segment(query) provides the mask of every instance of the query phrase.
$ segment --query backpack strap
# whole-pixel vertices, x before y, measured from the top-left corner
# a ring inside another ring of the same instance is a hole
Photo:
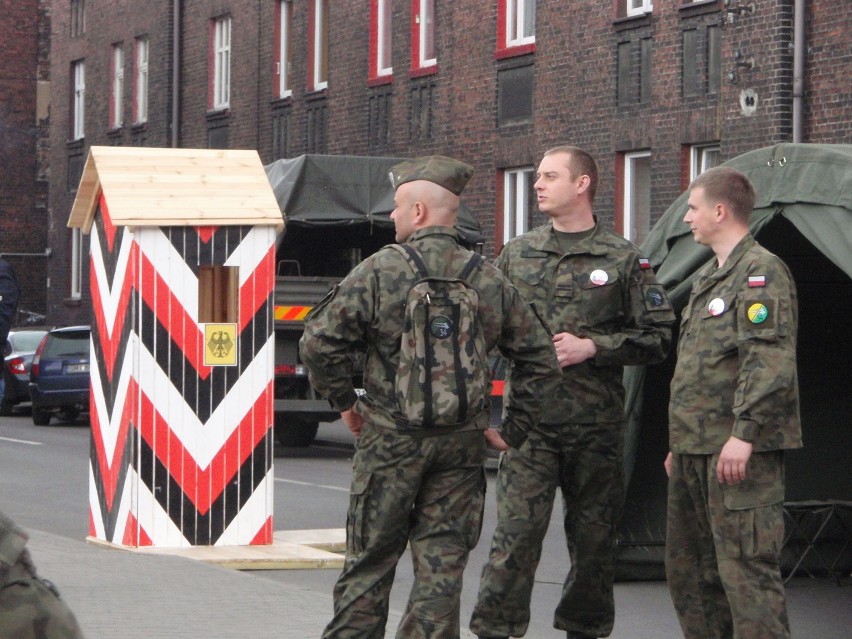
[[[404,256],[420,279],[428,277],[428,270],[421,256],[415,247],[408,243],[390,245]],[[472,251],[470,256],[458,278],[464,281],[485,262],[485,258],[481,255]]]

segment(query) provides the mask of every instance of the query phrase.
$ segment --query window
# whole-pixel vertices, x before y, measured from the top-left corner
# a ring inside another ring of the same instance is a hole
[[[85,0],[71,0],[70,5],[70,33],[71,37],[79,37],[85,33]]]
[[[276,64],[276,73],[278,77],[277,94],[279,98],[285,98],[292,95],[291,71],[292,61],[292,41],[291,37],[292,9],[293,4],[291,0],[280,0],[279,5],[278,36],[278,54]]]
[[[650,13],[653,9],[653,4],[652,0],[626,0],[626,16],[633,16],[642,15],[646,13]]]
[[[212,109],[225,109],[229,107],[230,89],[231,26],[231,16],[226,16],[214,19],[213,32],[213,54],[214,62],[212,90],[213,90]]]
[[[112,53],[112,86],[110,98],[110,128],[120,128],[123,124],[123,108],[124,86],[124,52],[122,43],[113,44]]]
[[[625,238],[638,245],[642,243],[650,231],[650,169],[651,155],[650,151],[626,153],[624,160],[624,200],[623,233]]]
[[[618,43],[617,48],[617,103],[618,107],[636,104],[646,104],[650,102],[651,96],[651,83],[653,42],[651,38],[645,37],[640,37],[636,39]]]
[[[720,155],[720,147],[717,145],[696,145],[691,147],[690,176],[690,182],[696,177],[708,169],[719,165],[721,160]]]
[[[135,115],[134,120],[137,124],[147,122],[148,116],[148,88],[149,84],[148,77],[149,45],[149,41],[147,37],[140,37],[136,39],[136,64],[135,85],[134,89],[135,97],[134,105],[135,111]]]
[[[370,61],[371,67],[368,75],[372,79],[389,77],[392,73],[392,0],[371,0],[371,26]]]
[[[503,235],[502,239],[503,245],[514,237],[522,234],[530,228],[531,213],[533,209],[532,200],[535,169],[531,167],[511,169],[505,170],[503,174]]]
[[[312,48],[313,54],[310,59],[310,89],[316,91],[326,89],[328,85],[328,54],[329,34],[328,11],[329,4],[328,0],[313,0],[314,6],[312,17]]]
[[[412,71],[433,72],[437,63],[435,47],[435,0],[412,0],[412,14],[413,18],[411,43],[412,47]]]
[[[82,288],[83,258],[83,243],[82,232],[80,228],[73,228],[71,231],[71,269],[70,298],[77,299],[81,298]]]
[[[506,0],[506,42],[507,46],[517,46],[531,43],[535,41],[535,0]]]
[[[72,99],[72,139],[76,141],[85,137],[85,64],[83,60],[79,60],[72,63],[72,84],[73,88]]]

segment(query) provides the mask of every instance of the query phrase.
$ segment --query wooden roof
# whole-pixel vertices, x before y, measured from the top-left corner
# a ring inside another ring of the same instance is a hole
[[[229,150],[91,146],[68,222],[68,227],[81,228],[86,234],[90,231],[98,205],[100,194],[104,194],[112,225],[120,226],[179,226],[272,225],[283,229],[283,217],[257,152],[246,150]]]

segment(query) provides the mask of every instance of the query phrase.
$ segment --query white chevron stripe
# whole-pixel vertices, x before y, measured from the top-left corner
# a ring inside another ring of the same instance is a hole
[[[225,266],[239,266],[239,285],[242,286],[251,276],[257,268],[258,264],[265,258],[269,250],[275,244],[276,234],[274,227],[266,226],[254,226],[234,251],[230,254],[225,262]]]
[[[108,465],[112,462],[120,431],[121,421],[125,406],[130,381],[134,372],[134,359],[133,355],[137,350],[138,336],[134,333],[130,333],[125,354],[120,360],[120,370],[113,370],[113,387],[116,393],[111,415],[108,411],[101,381],[100,361],[94,357],[90,357],[90,365],[91,395],[99,421],[102,442]],[[132,431],[128,429],[127,436],[133,436]]]
[[[270,338],[211,415],[206,423],[202,423],[179,389],[174,386],[166,373],[158,364],[149,350],[140,342],[138,349],[140,359],[138,380],[141,390],[149,397],[187,451],[201,469],[206,469],[228,439],[239,426],[240,422],[272,380],[270,359],[274,353],[274,342]],[[270,425],[272,416],[270,411]]]
[[[101,514],[101,510],[97,488],[92,467],[92,462],[90,461],[88,470],[89,482],[89,490],[88,501],[91,515],[94,527],[94,537],[98,539],[106,539],[105,525]]]
[[[89,469],[89,502],[95,529],[95,538],[118,544],[122,544],[132,500],[132,487],[134,483],[138,483],[138,476],[130,466],[123,485],[117,487],[113,503],[113,509],[118,508],[116,515],[116,528],[111,539],[106,538],[106,527],[101,514],[100,505],[92,468],[90,462]]]
[[[112,335],[121,294],[128,268],[133,236],[130,228],[126,228],[122,235],[113,280],[109,281],[105,268],[101,246],[97,233],[97,226],[92,226],[91,259],[98,288],[102,301],[100,310],[104,317],[108,336]]]
[[[153,496],[148,488],[135,472],[133,474],[133,481],[138,488],[136,502],[136,516],[139,523],[151,539],[154,546],[159,547],[188,547],[192,545]],[[127,475],[130,477],[132,470]]]
[[[274,484],[272,471],[271,467],[269,472],[257,486],[248,500],[239,511],[234,519],[215,543],[216,546],[242,545],[248,545],[257,534],[267,519],[273,512],[273,488]]]
[[[140,249],[140,255],[144,255],[154,266],[157,271],[158,276],[162,278],[171,293],[182,307],[187,316],[197,324],[198,298],[198,281],[196,276],[186,263],[183,257],[172,244],[161,228],[154,227],[140,229],[137,238]],[[145,286],[145,282],[140,282],[140,287]],[[140,281],[141,279],[141,268],[140,264]]]

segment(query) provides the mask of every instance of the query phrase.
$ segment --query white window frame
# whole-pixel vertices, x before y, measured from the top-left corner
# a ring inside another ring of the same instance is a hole
[[[149,39],[146,37],[140,37],[136,39],[136,123],[147,123],[148,115],[149,62]]]
[[[71,270],[70,297],[73,299],[80,299],[82,295],[83,254],[83,237],[81,228],[71,228]]]
[[[417,16],[419,33],[419,49],[418,54],[419,68],[427,67],[437,65],[437,60],[435,49],[435,0],[419,0],[419,11]],[[432,36],[428,39],[432,41],[432,53],[433,57],[427,59],[427,35]]]
[[[317,91],[328,88],[328,77],[322,77],[323,60],[326,60],[326,70],[328,67],[328,45],[327,34],[323,28],[327,18],[325,14],[327,7],[324,0],[314,0],[314,30],[313,63],[313,89]]]
[[[532,212],[529,205],[529,196],[535,180],[535,167],[520,167],[511,169],[504,169],[503,174],[503,245],[511,239],[528,231]]]
[[[81,59],[72,63],[73,89],[73,122],[72,139],[77,140],[85,138],[85,61]]]
[[[636,229],[637,225],[637,203],[634,194],[636,183],[636,166],[639,161],[648,160],[649,190],[647,194],[648,206],[650,202],[650,164],[651,152],[647,150],[627,153],[624,158],[624,202],[623,223],[624,237],[635,244],[640,244],[646,237],[637,237]],[[650,205],[644,213],[647,217],[645,221],[650,230]]]
[[[506,45],[511,47],[535,43],[535,14],[536,0],[504,0],[506,3]],[[531,25],[527,24],[527,11],[530,7],[532,11]],[[523,35],[529,31],[531,35]]]
[[[111,124],[114,129],[123,126],[124,77],[124,49],[122,43],[117,43],[113,45],[113,66],[112,89],[112,105]]]
[[[377,15],[376,72],[377,76],[386,76],[393,74],[392,59],[392,0],[377,0]]]
[[[720,150],[720,146],[717,144],[713,145],[695,145],[691,147],[690,160],[690,181],[708,169],[717,166],[721,163]],[[713,160],[715,153],[715,163]]]
[[[232,20],[230,16],[223,16],[214,20],[214,67],[213,90],[213,109],[225,109],[229,108],[230,93],[231,34]]]
[[[279,31],[280,35],[278,72],[279,76],[279,80],[278,93],[280,98],[286,98],[292,96],[292,88],[288,81],[292,62],[290,58],[289,52],[291,33],[291,16],[292,0],[280,0],[280,16]]]
[[[626,0],[626,16],[637,16],[652,12],[653,8],[653,0]]]

